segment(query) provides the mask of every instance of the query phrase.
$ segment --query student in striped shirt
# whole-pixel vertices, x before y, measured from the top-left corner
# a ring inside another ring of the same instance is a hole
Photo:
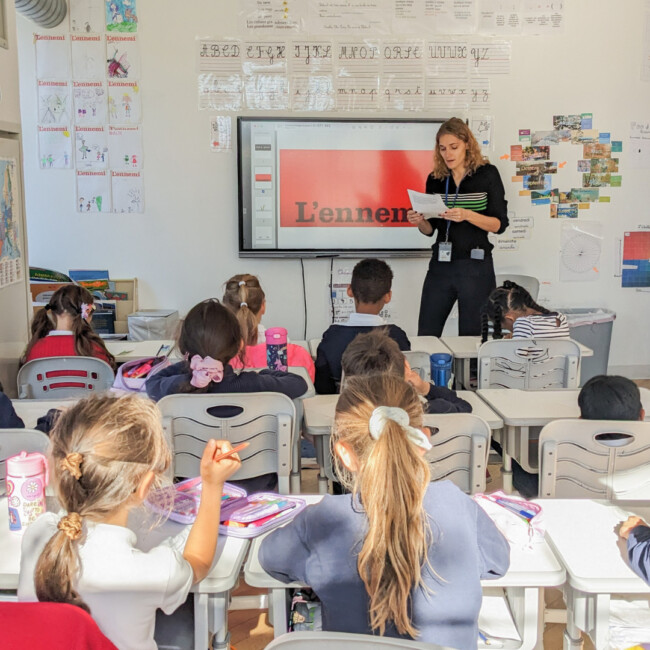
[[[490,325],[493,327],[493,339],[510,338],[537,338],[541,339],[560,338],[569,338],[570,334],[568,323],[565,315],[558,312],[551,311],[537,304],[526,289],[511,281],[505,281],[502,286],[492,292],[482,311],[482,342],[488,339]],[[510,331],[507,335],[501,332],[504,328]]]

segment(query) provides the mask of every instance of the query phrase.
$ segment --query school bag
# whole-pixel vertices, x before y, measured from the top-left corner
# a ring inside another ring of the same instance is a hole
[[[147,379],[161,370],[171,365],[171,362],[167,356],[160,356],[138,359],[122,364],[117,370],[113,385],[113,389],[131,392],[145,392],[145,383]]]

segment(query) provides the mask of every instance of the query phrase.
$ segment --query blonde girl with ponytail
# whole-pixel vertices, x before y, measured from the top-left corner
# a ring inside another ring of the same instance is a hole
[[[478,631],[477,622],[482,599],[481,579],[502,577],[509,565],[509,545],[493,523],[473,500],[448,481],[430,483],[428,466],[422,455],[431,445],[422,430],[422,409],[415,389],[395,374],[349,378],[338,401],[332,443],[340,480],[351,492],[340,496],[326,495],[322,501],[299,514],[290,524],[271,533],[261,545],[260,560],[267,573],[284,582],[301,582],[312,587],[323,603],[323,629],[413,639],[464,650],[477,648]]]
[[[136,549],[136,535],[127,526],[128,513],[142,504],[150,489],[159,487],[172,458],[163,433],[160,414],[153,402],[135,396],[115,397],[102,396],[82,400],[61,414],[50,437],[50,471],[62,513],[46,512],[27,528],[23,537],[18,594],[20,600],[59,602],[78,606],[91,614],[104,634],[121,650],[152,650],[157,647],[154,638],[155,615],[158,608],[169,614],[185,601],[191,585],[206,577],[213,561],[218,535],[219,513],[223,483],[241,464],[235,455],[217,462],[213,461],[214,454],[231,449],[229,442],[209,440],[201,461],[202,499],[197,518],[191,530],[145,552]]]

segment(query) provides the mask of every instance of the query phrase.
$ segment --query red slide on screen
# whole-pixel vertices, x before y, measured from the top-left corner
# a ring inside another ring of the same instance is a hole
[[[428,150],[306,150],[284,149],[280,151],[280,227],[413,227],[407,222],[406,213],[410,207],[407,189],[424,191],[426,175],[432,167],[432,152]]]

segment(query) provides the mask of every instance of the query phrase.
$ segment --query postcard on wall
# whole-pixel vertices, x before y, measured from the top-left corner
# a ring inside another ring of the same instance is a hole
[[[335,0],[308,0],[307,32],[315,34],[386,34],[390,33],[389,17],[382,0],[349,0],[342,2]]]
[[[476,116],[472,116],[470,123],[470,127],[483,152],[486,153],[493,149],[492,131],[493,129],[493,117],[489,116],[484,116],[480,117]]]
[[[108,136],[109,155],[111,168],[115,170],[121,170],[130,171],[143,169],[143,152],[141,128],[137,126],[125,127],[118,127],[110,126]]]
[[[105,48],[102,36],[98,34],[71,34],[72,72],[72,78],[76,80],[104,80],[105,76]]]
[[[105,0],[105,30],[108,32],[136,32],[138,23],[137,10],[136,8],[137,0]]]
[[[521,0],[482,0],[479,12],[478,25],[478,32],[483,34],[502,35],[517,35],[521,33],[522,29]]]
[[[138,124],[141,120],[141,100],[138,82],[134,81],[108,81],[108,99],[109,121],[111,125],[121,125]]]
[[[78,125],[103,125],[107,123],[107,96],[106,87],[104,83],[98,81],[92,82],[79,82],[75,81],[73,84],[73,92],[75,123]]]
[[[222,115],[220,116],[214,116],[210,118],[210,147],[212,152],[224,152],[232,150],[232,117]]]
[[[238,0],[238,14],[240,33],[244,34],[249,33],[296,32],[300,30],[305,21],[305,0]]]
[[[42,169],[72,169],[72,137],[68,126],[38,126],[39,160],[39,167]]]
[[[646,169],[650,168],[650,122],[639,122],[633,121],[630,125],[628,157],[628,163],[631,168],[640,169]]]
[[[105,31],[104,10],[103,3],[99,0],[69,0],[69,7],[68,5],[71,33],[100,33]]]
[[[123,35],[125,34],[107,34],[106,39],[105,76],[109,79],[139,79],[141,74],[139,47],[136,34]]]
[[[68,125],[71,121],[71,106],[69,86],[68,82],[64,81],[44,81],[38,80],[38,123],[44,125]]]
[[[71,73],[69,44],[67,35],[63,34],[51,35],[34,33],[34,39],[36,54],[36,73],[37,79],[49,80],[54,79],[68,79]]]
[[[0,288],[18,282],[23,279],[22,261],[22,240],[19,216],[19,198],[17,194],[18,183],[17,176],[19,172],[16,159],[0,157],[0,222],[3,226],[0,230]]]
[[[81,213],[100,212],[111,212],[110,181],[107,171],[103,171],[77,170],[77,211]]]
[[[103,126],[78,126],[75,130],[75,160],[77,169],[93,169],[100,170],[107,169],[108,165],[108,144],[106,132]]]
[[[111,171],[112,198],[112,211],[115,213],[140,213],[144,212],[144,192],[142,172],[138,171],[126,172],[128,171]]]

